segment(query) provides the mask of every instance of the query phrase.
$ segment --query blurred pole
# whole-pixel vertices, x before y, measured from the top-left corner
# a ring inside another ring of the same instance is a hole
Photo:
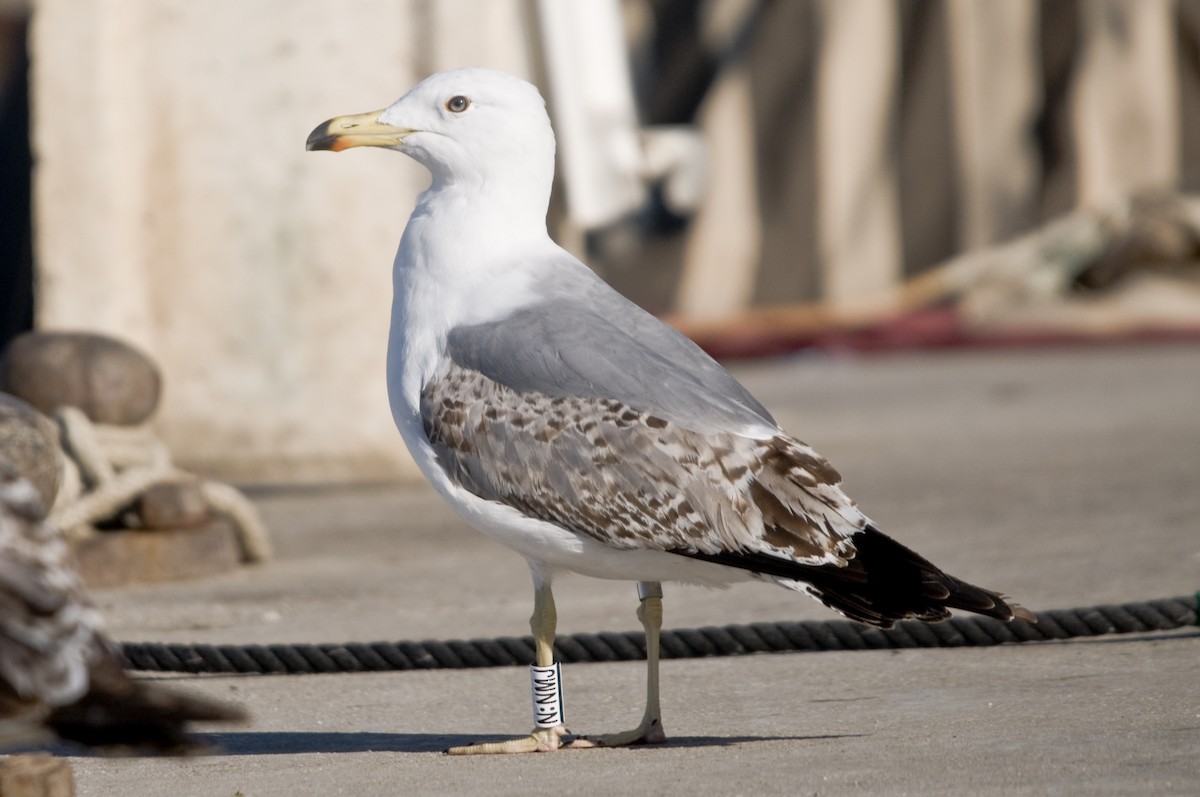
[[[818,231],[824,299],[835,308],[885,304],[896,294],[901,274],[901,250],[893,128],[897,107],[898,25],[896,4],[866,0],[822,0],[823,35],[817,79],[817,141]]]
[[[145,99],[145,75],[154,71],[148,66],[147,7],[115,0],[37,0],[30,29],[32,110],[31,139],[37,165],[33,193],[37,274],[35,321],[39,328],[85,328],[118,336],[158,354],[150,287],[153,282],[147,250],[147,219],[152,213],[147,190],[150,149],[143,145],[157,124]]]
[[[630,65],[617,0],[541,0],[537,5],[541,44],[549,84],[550,104],[559,143],[559,154],[570,221],[585,230],[609,224],[642,206],[646,195],[641,177],[642,163]]]
[[[1001,241],[1027,230],[1035,223],[1039,198],[1040,165],[1034,139],[1034,126],[1043,98],[1036,66],[1038,8],[1034,0],[950,0],[948,19],[955,133],[961,201],[959,237],[959,248],[972,249]]]
[[[1076,85],[1072,100],[1077,158],[1077,203],[1084,206],[1107,206],[1120,197],[1147,188],[1173,189],[1178,180],[1180,157],[1179,85],[1176,71],[1175,4],[1170,0],[1092,0],[1079,5],[1081,36]]]
[[[729,316],[745,308],[750,302],[753,293],[760,249],[761,225],[756,193],[754,143],[749,76],[743,64],[734,64],[725,69],[718,78],[700,112],[699,123],[706,136],[710,189],[705,191],[686,242],[683,277],[678,296],[678,310],[685,316],[703,320]]]

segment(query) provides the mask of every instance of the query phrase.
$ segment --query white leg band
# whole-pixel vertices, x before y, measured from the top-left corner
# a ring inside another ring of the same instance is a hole
[[[637,589],[640,602],[653,597],[661,598],[664,596],[661,582],[637,582]]]
[[[549,667],[530,666],[533,714],[534,723],[537,728],[553,728],[565,724],[564,709],[561,682],[561,666],[556,662]]]

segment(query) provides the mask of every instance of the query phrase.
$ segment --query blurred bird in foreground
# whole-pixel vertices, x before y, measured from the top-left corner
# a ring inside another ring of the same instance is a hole
[[[117,653],[102,632],[102,620],[88,600],[80,578],[70,564],[67,542],[59,531],[44,522],[44,511],[36,489],[0,457],[0,746],[39,744],[58,739],[113,751],[151,750],[168,755],[201,752],[208,746],[185,731],[191,721],[234,721],[246,719],[242,709],[201,697],[170,690],[152,682],[132,680],[124,671]]]

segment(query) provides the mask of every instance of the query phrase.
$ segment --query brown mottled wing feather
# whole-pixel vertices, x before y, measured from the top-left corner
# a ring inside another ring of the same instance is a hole
[[[473,371],[449,362],[421,393],[423,425],[442,465],[460,485],[483,498],[498,501],[620,549],[644,548],[687,554],[756,553],[811,564],[844,564],[853,550],[848,537],[866,526],[866,519],[836,485],[840,477],[827,462],[802,443],[783,436],[757,440],[729,433],[699,434],[615,400],[574,396],[551,396],[532,390],[517,391]]]
[[[840,475],[807,445],[779,433],[762,439],[721,432],[701,434],[613,399],[544,393],[507,387],[474,370],[448,362],[421,393],[423,427],[444,469],[457,484],[483,498],[496,501],[619,549],[654,549],[742,569],[810,594],[853,619],[885,627],[909,617],[930,621],[946,618],[949,608],[960,608],[1005,619],[1032,619],[1033,615],[994,592],[954,579],[914,552],[877,531],[839,487]]]

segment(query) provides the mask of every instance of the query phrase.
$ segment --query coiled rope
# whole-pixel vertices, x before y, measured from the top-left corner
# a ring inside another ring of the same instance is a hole
[[[1039,612],[1037,625],[1019,621],[1009,623],[977,616],[954,617],[940,624],[905,621],[886,631],[846,620],[765,623],[661,631],[662,658],[672,659],[796,651],[826,651],[981,646],[1169,630],[1198,625],[1197,595],[1151,601]],[[124,643],[121,650],[132,670],[198,673],[247,673],[272,674],[329,673],[528,665],[534,658],[533,638],[528,636],[469,640],[327,644],[212,645]],[[558,660],[564,663],[623,661],[645,659],[645,641],[643,632],[560,635],[554,643]]]
[[[63,452],[63,482],[47,520],[76,541],[96,533],[91,524],[112,518],[153,486],[195,478],[172,465],[168,449],[149,426],[116,426],[93,423],[81,409],[64,405],[55,411]],[[273,555],[270,536],[255,507],[242,493],[232,486],[208,480],[200,480],[200,491],[210,510],[227,517],[236,533],[243,562],[265,562]]]

